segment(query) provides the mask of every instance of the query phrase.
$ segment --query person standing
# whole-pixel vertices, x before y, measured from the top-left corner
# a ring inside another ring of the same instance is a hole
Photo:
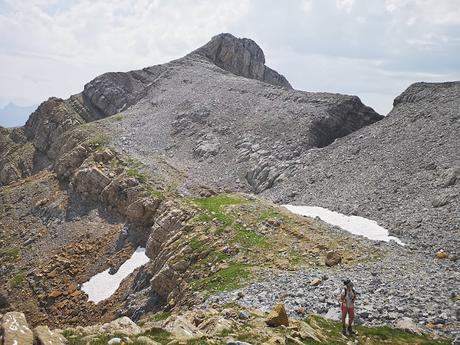
[[[356,293],[353,288],[353,284],[349,278],[344,281],[344,288],[341,293],[340,298],[341,304],[342,320],[342,324],[343,328],[342,332],[346,337],[347,333],[347,328],[349,335],[353,335],[357,334],[353,331],[352,326],[354,318],[354,305],[356,297]],[[348,328],[346,326],[346,317],[348,314]]]

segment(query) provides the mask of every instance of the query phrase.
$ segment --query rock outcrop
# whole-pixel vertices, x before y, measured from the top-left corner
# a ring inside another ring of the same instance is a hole
[[[34,330],[33,332],[38,344],[43,345],[63,345],[67,344],[67,341],[63,335],[55,331],[50,330],[48,326],[37,326]]]
[[[2,345],[33,345],[34,337],[32,332],[29,327],[24,314],[19,312],[7,312],[3,317],[1,321],[1,329],[3,337]]]
[[[266,322],[268,326],[276,327],[280,326],[284,326],[288,327],[289,325],[289,321],[285,308],[283,304],[277,304],[267,317]]]
[[[255,79],[271,84],[291,89],[293,89],[285,77],[279,74],[265,65],[265,57],[262,50],[253,40],[245,38],[237,38],[230,34],[224,33],[215,36],[205,45],[191,54],[199,54],[209,59],[218,66],[234,74],[248,78]]]

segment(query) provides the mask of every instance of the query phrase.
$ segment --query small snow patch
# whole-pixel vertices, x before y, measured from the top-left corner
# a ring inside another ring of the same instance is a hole
[[[388,242],[392,240],[401,245],[405,245],[398,237],[390,236],[388,230],[378,225],[377,222],[363,217],[355,216],[349,216],[332,211],[322,207],[306,206],[282,205],[290,211],[297,214],[314,218],[314,217],[318,217],[322,220],[332,225],[337,226],[353,234],[366,237],[372,240]]]
[[[137,268],[147,263],[150,259],[145,254],[145,248],[138,247],[130,258],[121,265],[117,272],[113,275],[109,274],[109,269],[95,275],[88,281],[82,284],[81,290],[87,293],[90,301],[97,303],[108,298],[117,290],[120,285],[121,281],[134,271]]]

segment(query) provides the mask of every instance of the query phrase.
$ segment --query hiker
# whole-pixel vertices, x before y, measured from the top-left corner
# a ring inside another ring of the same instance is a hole
[[[349,318],[348,327],[348,332],[351,336],[357,334],[352,330],[352,325],[354,318],[354,304],[356,297],[356,293],[353,288],[353,284],[350,279],[346,279],[343,283],[344,283],[344,288],[341,293],[340,297],[342,317],[342,322],[343,328],[342,332],[345,336],[347,335],[346,320],[347,313]]]

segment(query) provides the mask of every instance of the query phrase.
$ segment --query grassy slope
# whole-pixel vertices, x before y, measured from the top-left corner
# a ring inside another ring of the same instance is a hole
[[[343,265],[351,265],[381,258],[385,253],[363,243],[357,249],[352,247],[355,241],[328,230],[315,220],[296,216],[283,209],[255,198],[239,194],[219,194],[212,197],[183,199],[183,203],[196,209],[196,215],[189,223],[191,229],[181,240],[192,249],[184,254],[194,258],[193,271],[205,275],[197,275],[191,284],[192,288],[211,294],[236,289],[250,281],[258,279],[265,270],[293,270],[309,267],[322,266],[325,254],[330,250],[336,250],[343,256]]]

